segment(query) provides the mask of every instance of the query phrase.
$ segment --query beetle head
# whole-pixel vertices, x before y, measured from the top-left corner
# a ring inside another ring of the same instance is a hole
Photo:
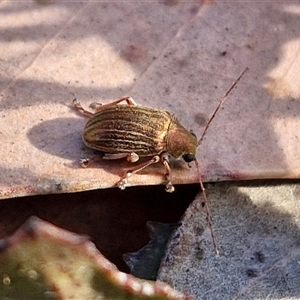
[[[187,130],[175,119],[173,119],[169,127],[166,139],[167,142],[166,149],[169,155],[177,159],[183,158],[187,163],[196,160],[197,138],[194,133]]]

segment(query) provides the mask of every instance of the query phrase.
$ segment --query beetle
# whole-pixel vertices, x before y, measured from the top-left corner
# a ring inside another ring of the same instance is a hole
[[[72,103],[77,111],[90,118],[85,127],[83,134],[83,140],[86,146],[104,153],[102,159],[112,160],[124,158],[133,163],[138,161],[140,157],[151,157],[150,160],[140,164],[123,176],[117,184],[120,189],[125,189],[128,183],[128,179],[131,175],[140,171],[152,164],[162,162],[165,168],[166,192],[173,192],[174,189],[171,178],[171,169],[169,163],[169,156],[178,159],[182,159],[187,163],[195,161],[198,173],[198,178],[203,195],[208,224],[210,229],[215,252],[218,254],[218,249],[213,229],[211,216],[203,183],[201,177],[198,162],[196,158],[196,151],[203,139],[207,131],[210,124],[226,99],[230,93],[248,69],[247,67],[231,86],[224,96],[221,99],[213,114],[209,120],[199,141],[193,132],[186,129],[180,124],[176,117],[166,110],[140,106],[130,97],[124,97],[104,105],[100,103],[94,103],[95,113],[85,110],[75,98]],[[94,158],[81,160],[82,166],[86,167]],[[122,102],[126,102],[126,104],[119,104]]]
[[[119,188],[125,189],[129,177],[133,174],[138,172],[152,164],[161,161],[165,168],[166,192],[173,192],[174,190],[171,179],[171,169],[169,163],[169,157],[176,159],[182,159],[186,162],[189,163],[195,160],[198,143],[196,135],[192,132],[184,128],[179,122],[176,117],[166,110],[140,106],[130,97],[125,97],[104,105],[98,103],[94,104],[95,108],[95,114],[84,109],[76,99],[73,100],[74,107],[83,114],[90,117],[85,127],[83,134],[83,140],[86,146],[104,153],[103,159],[115,159],[126,158],[131,162],[137,162],[140,157],[152,157],[146,162],[138,165],[132,170],[128,172],[118,183]],[[91,160],[85,158],[82,162],[83,166],[87,166]],[[122,102],[126,102],[126,104],[119,104]]]
[[[210,124],[226,98],[248,69],[246,68],[231,86],[224,96],[220,100],[218,105],[206,126],[199,141],[194,133],[184,128],[179,122],[176,117],[166,110],[152,108],[144,106],[138,106],[132,97],[124,97],[104,105],[100,103],[94,103],[94,113],[84,109],[76,99],[73,100],[73,105],[77,111],[89,118],[83,133],[83,140],[87,147],[97,150],[103,153],[102,159],[111,160],[124,158],[133,163],[138,161],[140,157],[150,157],[150,160],[140,164],[123,176],[117,184],[120,189],[125,189],[128,183],[128,180],[131,175],[140,171],[152,164],[162,162],[165,169],[166,191],[173,192],[174,188],[171,178],[171,169],[169,163],[169,157],[177,159],[182,159],[187,163],[195,161],[199,173],[199,169],[196,157],[196,152],[197,148],[202,141]],[[86,167],[94,158],[81,160],[82,166]],[[199,175],[199,180],[202,190],[204,190],[200,174]],[[127,104],[119,104],[123,102]]]

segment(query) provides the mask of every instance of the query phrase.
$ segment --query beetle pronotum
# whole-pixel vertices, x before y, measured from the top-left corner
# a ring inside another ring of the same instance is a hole
[[[73,101],[74,107],[84,115],[90,118],[85,127],[83,135],[83,140],[86,146],[104,153],[102,159],[111,160],[124,158],[133,163],[138,161],[140,157],[151,157],[151,159],[138,165],[122,177],[117,184],[120,189],[125,189],[131,175],[144,169],[150,165],[161,161],[165,167],[166,192],[173,192],[174,188],[172,183],[171,170],[169,163],[169,157],[177,159],[182,159],[188,163],[195,161],[198,171],[199,182],[204,196],[206,210],[208,217],[208,222],[212,233],[215,249],[217,249],[214,238],[209,210],[196,156],[196,152],[197,148],[202,141],[212,120],[229,94],[247,70],[247,68],[232,85],[220,101],[212,116],[207,124],[199,141],[194,133],[184,128],[179,122],[174,115],[163,109],[156,109],[137,105],[131,97],[125,97],[104,105],[97,103],[95,105],[95,113],[85,110],[75,98]],[[93,159],[82,159],[82,165],[87,166]],[[125,105],[119,104],[126,101]]]

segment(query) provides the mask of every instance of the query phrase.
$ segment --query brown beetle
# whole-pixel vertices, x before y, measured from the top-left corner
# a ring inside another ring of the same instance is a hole
[[[110,160],[124,158],[131,162],[137,162],[140,157],[152,157],[149,161],[138,165],[124,176],[117,184],[121,189],[125,189],[129,178],[133,174],[142,170],[150,165],[161,161],[165,167],[166,191],[170,193],[174,191],[171,178],[171,169],[169,163],[170,156],[176,159],[183,159],[186,163],[196,161],[196,151],[198,146],[201,142],[211,122],[230,92],[248,69],[247,67],[230,88],[221,100],[205,128],[201,138],[197,141],[196,135],[192,132],[185,129],[174,116],[167,111],[162,109],[156,109],[137,105],[131,97],[125,97],[104,105],[95,102],[95,113],[85,110],[75,98],[72,103],[76,109],[84,115],[90,117],[84,129],[83,138],[84,143],[89,147],[104,153],[102,159]],[[81,165],[86,166],[94,159],[84,159]],[[119,104],[126,101],[126,104]]]
[[[198,144],[196,135],[184,128],[175,117],[166,110],[149,108],[150,107],[137,106],[134,100],[130,97],[125,97],[105,105],[98,104],[94,113],[84,110],[78,102],[74,99],[74,106],[79,111],[90,118],[85,127],[83,135],[83,141],[89,147],[104,153],[103,159],[118,159],[126,157],[128,161],[135,162],[139,160],[139,157],[151,157],[150,160],[137,166],[126,174],[117,184],[121,189],[125,188],[129,177],[133,174],[138,172],[150,165],[158,162],[161,160],[164,165],[166,173],[165,176],[167,182],[166,187],[166,192],[173,192],[174,190],[171,179],[171,170],[169,164],[169,156],[178,159],[182,158],[187,162],[194,161]],[[91,160],[83,160],[84,165],[88,164]],[[118,103],[126,101],[127,105],[121,105]]]
[[[165,110],[139,106],[135,102],[131,97],[125,97],[104,105],[96,102],[95,113],[85,110],[75,98],[72,103],[76,109],[84,115],[90,117],[84,129],[83,138],[84,143],[89,147],[104,153],[103,159],[110,160],[124,158],[131,162],[139,161],[139,157],[151,157],[150,160],[138,165],[124,175],[118,183],[119,188],[125,189],[129,178],[131,175],[140,171],[152,164],[162,161],[165,168],[166,192],[174,192],[171,177],[171,169],[169,163],[169,156],[178,159],[182,159],[187,163],[195,161],[198,172],[199,181],[203,194],[208,223],[211,233],[215,252],[218,253],[218,250],[212,225],[212,221],[203,184],[201,178],[198,163],[196,159],[196,152],[197,148],[202,141],[210,124],[226,98],[248,69],[247,67],[232,85],[221,100],[207,124],[199,141],[194,133],[185,129],[174,116]],[[87,166],[93,159],[82,159],[82,165]],[[125,101],[126,105],[118,104]]]

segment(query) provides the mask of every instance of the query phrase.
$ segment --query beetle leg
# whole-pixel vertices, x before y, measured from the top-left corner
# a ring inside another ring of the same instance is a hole
[[[104,105],[100,103],[97,103],[91,104],[95,106],[95,111],[97,112],[107,108],[110,107],[114,106],[120,103],[121,102],[126,101],[127,105],[132,106],[137,106],[136,102],[134,101],[132,97],[125,97],[121,98],[112,102],[105,104]]]
[[[169,157],[167,153],[162,153],[161,156],[161,160],[164,165],[166,173],[165,174],[165,178],[167,183],[166,184],[166,192],[172,193],[175,190],[173,184],[172,186],[171,177],[171,169],[169,163]]]
[[[102,158],[98,155],[96,156],[94,156],[90,158],[80,159],[80,165],[85,168],[86,168],[92,163],[96,161],[98,161]]]
[[[102,158],[102,159],[107,160],[114,160],[124,158],[126,157],[127,161],[133,163],[139,160],[139,156],[134,152],[130,152],[132,153],[124,153],[112,154],[106,153]]]
[[[76,98],[75,98],[72,103],[73,103],[74,108],[78,111],[83,115],[87,117],[90,117],[94,115],[94,113],[89,111],[85,110],[77,100]]]
[[[153,157],[152,158],[152,159],[144,163],[137,166],[136,167],[136,168],[132,170],[127,172],[125,176],[117,183],[117,186],[122,190],[124,190],[126,188],[128,181],[129,177],[138,172],[146,168],[152,164],[154,164],[160,161],[160,157],[157,155]]]
[[[110,103],[104,104],[104,105],[100,103],[96,102],[91,104],[90,107],[94,109],[96,113],[97,112],[100,111],[109,107],[114,106],[123,101],[126,101],[127,105],[132,106],[138,106],[132,97],[124,97]],[[94,115],[94,113],[84,109],[81,105],[77,100],[76,97],[73,101],[73,105],[75,109],[81,113],[83,115],[87,117],[90,117]]]

